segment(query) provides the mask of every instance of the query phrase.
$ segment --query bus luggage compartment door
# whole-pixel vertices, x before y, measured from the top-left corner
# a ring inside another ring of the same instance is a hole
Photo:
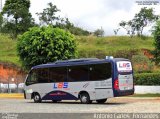
[[[122,90],[129,90],[133,89],[133,75],[131,74],[123,75],[125,74],[119,74],[118,78],[119,80],[118,79],[119,83],[119,89]]]

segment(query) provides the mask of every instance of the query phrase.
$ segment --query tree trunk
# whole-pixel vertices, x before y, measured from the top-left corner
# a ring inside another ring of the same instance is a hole
[[[15,32],[14,37],[17,38],[18,32],[17,26],[18,20],[18,18],[15,18]]]

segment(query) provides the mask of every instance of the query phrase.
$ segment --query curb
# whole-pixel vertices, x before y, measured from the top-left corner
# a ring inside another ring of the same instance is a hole
[[[13,99],[11,98],[16,99],[24,99],[24,98],[23,94],[9,94],[3,93],[5,94],[1,93],[0,96],[0,98],[9,98]]]

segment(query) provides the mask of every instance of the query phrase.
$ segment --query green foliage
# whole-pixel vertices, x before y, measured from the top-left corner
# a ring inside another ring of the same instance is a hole
[[[5,62],[11,64],[17,64],[15,65],[20,66],[20,64],[18,60],[16,49],[16,41],[11,39],[9,36],[10,35],[5,34],[1,34],[0,32],[0,62]]]
[[[160,21],[157,21],[156,26],[154,26],[154,29],[152,33],[154,37],[154,42],[155,50],[152,52],[154,56],[154,59],[153,59],[157,65],[160,63]]]
[[[122,50],[119,50],[115,52],[113,51],[109,53],[113,55],[112,56],[119,58],[126,58],[131,60],[133,55],[137,55],[140,51],[137,49],[126,49]]]
[[[143,40],[139,37],[134,37],[133,36],[132,41],[130,37],[126,36],[116,36],[104,37],[86,36],[80,36],[82,37],[77,36],[76,39],[76,40],[78,44],[79,57],[92,57],[103,58],[107,55],[112,55],[115,57],[123,57],[131,59],[132,55],[137,55],[140,51],[141,53],[141,49],[146,49],[153,50],[153,38],[151,37],[149,37],[145,40]]]
[[[157,20],[158,18],[158,16],[153,14],[155,13],[154,12],[152,8],[148,8],[148,10],[145,6],[143,9],[142,7],[139,13],[135,15],[134,19],[132,20],[134,24],[134,26],[138,34],[138,35],[142,35],[142,34],[144,27],[146,27],[148,24],[153,22]]]
[[[17,48],[18,54],[19,55],[23,65],[24,66],[27,68],[29,68],[35,65],[51,62],[53,62],[59,60],[63,60],[72,58],[76,57],[77,51],[76,53],[76,48],[75,39],[73,35],[68,32],[58,28],[47,27],[43,27],[39,28],[40,27],[35,27],[33,28],[32,28],[28,31],[18,38]]]
[[[98,29],[94,31],[94,35],[98,37],[100,36],[101,38],[104,34],[104,30],[101,28],[102,29]]]
[[[56,16],[56,12],[57,14],[60,10],[56,7],[58,6],[51,4],[53,3],[48,3],[48,7],[45,9],[43,9],[43,12],[39,13],[36,14],[39,16],[40,24],[42,26],[47,25],[47,26],[49,25],[54,27],[54,28],[58,27],[59,28],[64,29],[75,35],[80,35],[80,36],[82,35],[87,36],[85,35],[90,35],[90,32],[79,27],[77,27],[72,23],[71,22],[68,18],[61,18],[60,16]]]
[[[132,38],[125,36],[118,36],[104,37],[86,36],[76,36],[75,39],[77,46],[78,54],[79,54],[78,56],[82,58],[87,57],[92,57],[103,58],[108,55],[113,55],[115,58],[118,54],[118,57],[122,51],[130,53],[135,50],[139,53],[140,51],[141,53],[141,49],[146,49],[153,50],[154,48],[152,44],[153,44],[153,38],[151,37],[149,37],[145,40],[143,40],[139,37],[133,37],[133,40],[129,40]],[[0,34],[0,61],[5,62],[10,62],[20,66],[21,64],[18,59],[16,48],[17,41],[15,39],[14,41],[6,34]],[[136,54],[134,55],[137,55],[137,53],[135,52]],[[125,56],[124,54],[122,57]],[[127,57],[129,56],[127,55],[126,55]]]
[[[3,17],[1,13],[0,14],[0,32],[1,32],[3,21]]]
[[[4,21],[3,28],[3,32],[8,33],[9,33],[15,38],[16,38],[18,34],[22,33],[28,30],[28,28],[34,25],[34,21],[31,14],[30,12],[29,14],[30,2],[29,0],[6,0],[3,8],[2,13],[5,16],[3,17],[7,16],[6,21],[5,23]]]
[[[106,56],[112,56],[118,58],[126,58],[131,60],[132,56],[138,54],[139,52],[139,50],[137,49],[128,49],[122,50],[112,51],[108,52],[104,50],[97,50],[99,49],[95,50],[97,49],[93,50],[94,49],[84,52],[84,50],[81,50],[79,51],[80,57],[89,57],[104,58]]]
[[[139,73],[141,74],[136,74],[134,75],[135,85],[160,85],[160,77],[159,73]]]
[[[144,27],[145,27],[149,24],[155,22],[158,18],[160,16],[155,15],[153,10],[152,8],[148,8],[148,10],[145,6],[143,9],[142,7],[140,11],[137,15],[136,13],[133,19],[126,22],[127,21],[121,21],[119,25],[125,29],[126,29],[128,35],[129,33],[131,36],[135,34],[135,30],[136,31],[138,36],[142,36],[143,31]]]
[[[79,27],[78,27],[73,26],[73,27],[68,28],[70,29],[66,29],[72,33],[72,34],[82,36],[86,36],[90,35],[90,32]]]
[[[121,28],[116,28],[118,29],[113,29],[115,35],[117,35],[120,29]]]
[[[140,55],[134,55],[132,56],[132,60],[134,71],[134,72],[143,73],[149,73],[153,71],[154,65],[147,57],[142,54]]]
[[[132,38],[135,33],[135,28],[134,24],[131,20],[129,21],[125,22],[127,21],[122,21],[118,24],[127,31],[127,34],[131,36]]]
[[[66,30],[75,35],[84,36],[90,35],[90,32],[86,30],[82,29],[84,28],[77,27],[72,23],[70,22],[68,18],[61,18],[61,21],[60,22],[56,22],[56,25],[53,27],[58,27]]]
[[[36,13],[39,17],[39,19],[41,23],[41,25],[52,25],[56,23],[56,21],[60,20],[60,18],[56,16],[56,13],[60,11],[56,6],[56,5],[51,4],[53,3],[48,3],[48,8],[42,10],[44,11],[41,13]]]

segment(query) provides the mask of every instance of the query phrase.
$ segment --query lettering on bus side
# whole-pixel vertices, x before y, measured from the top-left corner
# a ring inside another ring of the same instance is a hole
[[[54,83],[53,88],[54,89],[59,89],[66,88],[64,89],[68,88],[68,82],[61,82],[59,83]]]

